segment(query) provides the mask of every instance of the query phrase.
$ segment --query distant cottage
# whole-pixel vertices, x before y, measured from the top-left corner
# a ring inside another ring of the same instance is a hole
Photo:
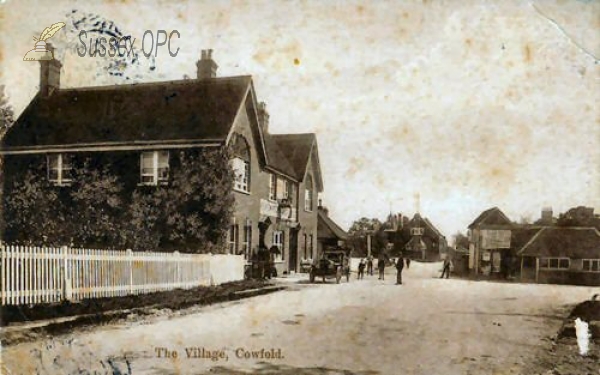
[[[60,61],[41,61],[40,90],[5,136],[1,150],[7,166],[6,173],[18,175],[19,169],[8,167],[26,159],[43,165],[48,181],[59,189],[69,189],[72,182],[70,159],[79,154],[95,155],[97,161],[110,160],[119,164],[119,177],[130,192],[138,186],[154,187],[169,186],[170,176],[178,166],[176,155],[182,150],[217,147],[229,147],[234,151],[230,163],[235,175],[234,189],[235,207],[227,238],[227,252],[250,257],[260,244],[277,247],[276,266],[279,272],[298,271],[300,257],[317,257],[318,194],[324,190],[316,134],[270,134],[269,117],[265,104],[258,101],[251,76],[217,77],[217,65],[212,58],[212,50],[204,50],[197,64],[197,79],[100,87],[60,88]]]
[[[544,209],[541,218],[536,225],[515,224],[496,206],[481,213],[470,225],[468,235],[470,244],[469,255],[469,268],[475,276],[502,278],[511,277],[528,282],[593,285],[600,285],[600,232],[596,227],[566,226],[554,226],[551,211]],[[593,217],[593,210],[569,210],[567,215],[573,215],[573,212],[583,212],[585,217]]]

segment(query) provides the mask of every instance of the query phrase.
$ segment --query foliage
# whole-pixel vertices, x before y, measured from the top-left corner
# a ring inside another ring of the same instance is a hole
[[[469,241],[468,237],[461,232],[459,231],[453,235],[453,239],[454,247],[458,249],[469,249]]]
[[[172,154],[169,186],[129,186],[121,180],[122,173],[136,173],[138,168],[128,165],[119,173],[110,158],[97,159],[90,156],[73,161],[73,185],[66,187],[54,187],[47,181],[45,158],[41,157],[33,158],[24,168],[14,168],[10,180],[5,187],[3,203],[4,217],[8,218],[3,238],[8,241],[18,241],[39,244],[63,245],[72,243],[76,246],[114,248],[130,247],[136,250],[178,250],[184,252],[218,252],[224,249],[224,239],[234,205],[234,198],[232,193],[233,175],[228,163],[229,153],[220,148],[192,150]]]
[[[77,225],[71,225],[73,241],[75,243],[93,247],[111,245],[115,247],[121,246],[123,242],[121,237],[122,221],[120,217],[122,204],[121,194],[123,187],[116,176],[111,173],[108,165],[94,167],[92,157],[87,157],[74,168],[72,188],[68,189],[70,193],[72,220]]]
[[[3,85],[0,85],[0,139],[2,139],[8,128],[13,124],[14,120],[14,114],[13,110],[8,101],[8,97],[5,94]]]
[[[578,206],[570,209],[563,213],[559,214],[556,225],[563,227],[595,227],[600,229],[600,217],[594,214],[594,209],[590,207]]]
[[[133,191],[131,202],[128,213],[128,219],[123,232],[125,239],[126,246],[135,250],[154,250],[159,248],[162,236],[161,225],[162,214],[164,211],[164,202],[165,190],[159,188],[145,193],[140,190]]]
[[[9,241],[24,244],[39,244],[60,245],[68,242],[69,234],[65,229],[66,218],[65,210],[61,208],[60,193],[57,189],[52,188],[45,178],[45,174],[43,168],[33,168],[25,171],[21,178],[13,179],[7,183],[9,194],[4,195],[3,209],[6,225],[3,238]]]
[[[225,232],[229,224],[233,209],[234,199],[232,192],[233,184],[233,174],[228,163],[229,155],[226,150],[219,148],[196,150],[179,153],[180,166],[173,174],[170,188],[166,190],[165,209],[166,232],[169,236],[166,240],[172,246],[188,252],[196,252],[205,244],[222,245],[225,237]]]
[[[371,249],[374,256],[378,255],[380,251],[383,251],[386,247],[388,240],[387,234],[383,230],[381,221],[376,218],[369,219],[369,218],[364,217],[353,222],[348,232],[348,243],[353,249],[353,254],[357,256],[366,256],[368,252],[367,247],[367,235],[371,234]]]

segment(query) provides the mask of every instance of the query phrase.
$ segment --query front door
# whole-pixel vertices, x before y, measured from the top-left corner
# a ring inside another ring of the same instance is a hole
[[[298,229],[290,229],[289,250],[289,270],[292,271],[297,272],[298,244]]]

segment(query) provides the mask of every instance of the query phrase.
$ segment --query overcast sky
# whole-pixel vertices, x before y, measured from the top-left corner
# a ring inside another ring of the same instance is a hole
[[[4,0],[0,6],[0,83],[4,86],[18,115],[39,88],[39,63],[21,61],[44,28],[60,20],[68,24],[50,40],[63,63],[61,85],[67,87],[181,79],[185,74],[194,78],[201,49],[213,48],[219,76],[252,74],[258,98],[269,106],[272,133],[316,132],[325,186],[324,201],[334,219],[347,229],[353,220],[363,216],[384,218],[390,210],[412,216],[416,210],[415,193],[420,193],[421,211],[448,236],[463,230],[482,210],[498,205],[511,219],[538,218],[542,207],[552,206],[556,214],[578,204],[600,209],[600,69],[597,59],[600,54],[600,1],[367,1],[363,2],[329,1],[260,2],[256,1],[155,2],[109,1],[26,1]],[[134,46],[139,52],[145,30],[177,30],[181,37],[172,40],[172,49],[181,48],[175,58],[162,46],[154,61],[144,58],[125,69],[123,77],[110,76],[106,58],[79,57],[73,48],[81,47],[73,21],[87,17],[78,27],[92,29],[91,16],[112,22],[124,33],[136,38]]]

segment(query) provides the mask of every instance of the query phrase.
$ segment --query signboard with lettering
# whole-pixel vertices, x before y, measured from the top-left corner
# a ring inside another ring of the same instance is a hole
[[[510,248],[511,232],[510,230],[482,230],[481,233],[482,238],[481,247],[483,249],[495,249]]]

